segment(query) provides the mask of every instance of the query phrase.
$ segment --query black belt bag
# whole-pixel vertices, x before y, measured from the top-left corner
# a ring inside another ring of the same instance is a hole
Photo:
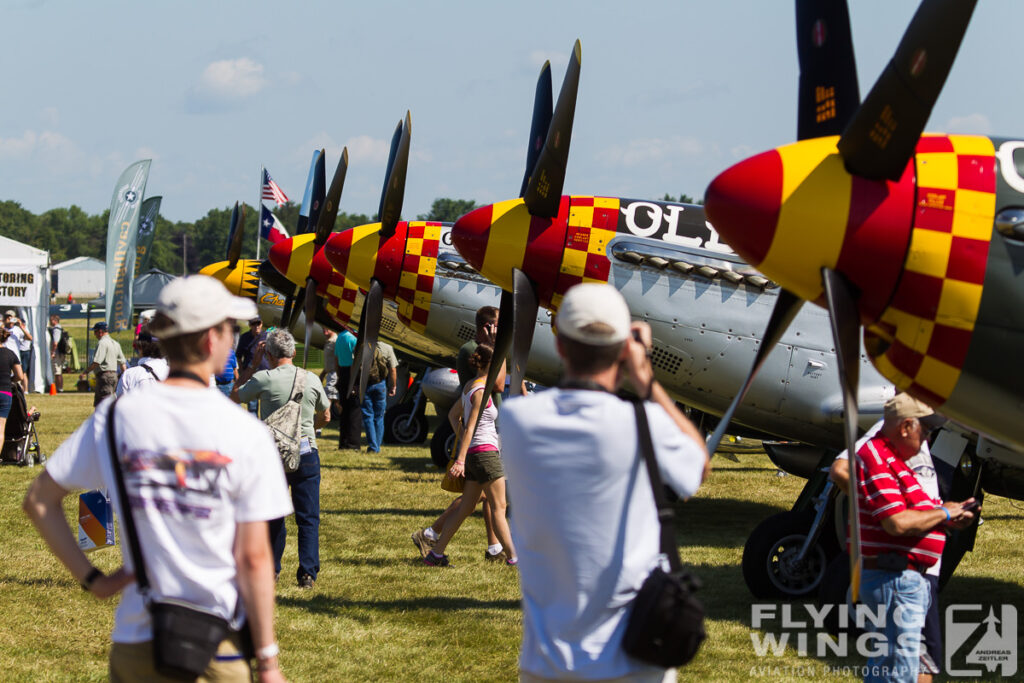
[[[678,667],[686,664],[695,656],[706,636],[704,625],[705,610],[694,594],[701,585],[699,579],[683,569],[675,542],[674,523],[674,511],[665,498],[664,490],[655,458],[645,409],[642,402],[636,401],[635,405],[640,449],[644,457],[658,510],[661,529],[660,550],[669,560],[670,572],[657,566],[645,580],[636,596],[623,639],[623,649],[629,655],[641,661],[666,668]]]
[[[117,453],[114,431],[116,399],[112,402],[107,419],[107,436],[114,477],[125,513],[122,526],[133,561],[137,586],[150,613],[153,632],[152,644],[155,670],[166,676],[192,681],[204,673],[213,659],[220,644],[234,632],[227,620],[212,612],[183,601],[167,598],[158,601],[149,599],[149,583],[125,484]]]

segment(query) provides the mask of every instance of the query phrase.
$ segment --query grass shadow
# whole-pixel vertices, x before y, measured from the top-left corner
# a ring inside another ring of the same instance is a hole
[[[680,544],[701,545],[716,547],[743,547],[753,529],[765,519],[786,509],[774,505],[752,501],[727,498],[703,498],[697,497],[676,506],[677,520],[677,538]],[[708,520],[714,520],[714,524],[709,524]]]
[[[438,596],[391,600],[351,600],[323,595],[315,595],[308,597],[298,598],[290,596],[278,596],[277,605],[297,608],[316,614],[325,614],[333,616],[339,616],[348,610],[366,609],[387,612],[450,611],[498,609],[505,610],[519,610],[521,601],[512,599],[482,600],[477,598],[456,596]]]
[[[321,509],[321,515],[337,515],[368,516],[385,515],[409,517],[428,517],[438,515],[440,511],[437,507],[426,509],[398,508],[341,509]]]
[[[429,456],[388,456],[388,459],[392,465],[391,469],[396,469],[402,472],[406,472],[425,473],[430,472],[437,473],[437,468],[432,466],[428,468],[428,464],[432,464]]]

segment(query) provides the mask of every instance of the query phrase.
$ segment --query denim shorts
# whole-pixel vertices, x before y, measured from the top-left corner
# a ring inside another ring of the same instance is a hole
[[[13,400],[11,393],[0,392],[0,418],[6,419],[9,415]]]

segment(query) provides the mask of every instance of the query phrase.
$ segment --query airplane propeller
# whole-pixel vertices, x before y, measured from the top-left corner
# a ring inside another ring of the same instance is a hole
[[[843,131],[836,146],[847,173],[872,181],[900,180],[913,156],[915,147],[955,58],[975,4],[973,0],[925,0],[915,14],[894,55],[863,103],[850,109],[857,96],[857,89],[847,7],[842,3],[796,1],[801,83],[798,134],[801,140],[835,133],[841,127]],[[850,458],[850,481],[858,482],[855,445],[858,426],[859,332],[863,312],[861,290],[844,275],[839,265],[820,268],[821,297],[829,311],[844,402],[844,435]],[[741,174],[732,168],[715,179],[706,191],[705,204],[708,218],[724,234],[734,227],[738,236],[747,216],[756,212],[771,216],[773,210],[763,194],[755,197],[738,183]],[[709,450],[717,446],[727,424],[764,359],[784,333],[803,299],[784,290],[776,305],[750,374],[709,442]],[[850,495],[852,599],[857,602],[861,575],[860,538],[857,495]],[[726,239],[740,252],[744,239]],[[830,93],[827,85],[836,84],[836,90]],[[832,40],[828,49],[815,51]]]
[[[525,175],[520,194],[530,215],[548,219],[557,217],[565,178],[581,68],[581,42],[576,40],[556,105],[552,111],[552,85],[550,63],[546,61],[541,70],[536,89]],[[521,386],[539,307],[539,297],[536,287],[525,274],[517,268],[512,271],[513,291],[503,290],[494,353],[482,401],[485,406],[502,363],[507,359],[511,350],[511,388],[517,392]]]
[[[322,248],[332,231],[338,214],[340,200],[347,171],[348,161],[347,147],[344,147],[333,177],[330,188],[318,213],[314,241],[314,253]],[[311,268],[304,287],[305,341],[303,357],[303,368],[308,364],[308,354],[319,297],[317,293],[318,283]]]
[[[228,267],[231,271],[236,267],[241,255],[244,231],[245,204],[243,203],[240,208],[239,204],[236,200],[231,217],[229,231],[229,242],[227,252]]]
[[[303,201],[296,227],[296,234],[302,234],[308,232],[308,226],[313,225],[315,229],[318,224],[321,207],[325,198],[325,149],[315,150],[312,160]],[[290,286],[286,291],[286,296],[280,326],[290,330],[294,328],[301,310],[297,303],[305,299],[305,287]]]
[[[394,236],[399,222],[404,198],[411,134],[411,112],[407,110],[404,120],[400,120],[393,135],[391,147],[379,209],[379,214],[381,226],[378,233],[380,243]],[[368,377],[379,334],[383,311],[384,286],[377,278],[372,278],[363,305],[358,328],[358,344],[352,365],[360,370],[350,377],[349,394],[353,388],[356,374],[359,378],[359,399],[363,400],[368,381]]]

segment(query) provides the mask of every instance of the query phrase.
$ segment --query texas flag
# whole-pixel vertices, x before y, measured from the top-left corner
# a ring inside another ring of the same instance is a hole
[[[282,223],[266,206],[261,203],[261,211],[260,234],[262,238],[266,239],[273,244],[288,239],[290,236]]]

